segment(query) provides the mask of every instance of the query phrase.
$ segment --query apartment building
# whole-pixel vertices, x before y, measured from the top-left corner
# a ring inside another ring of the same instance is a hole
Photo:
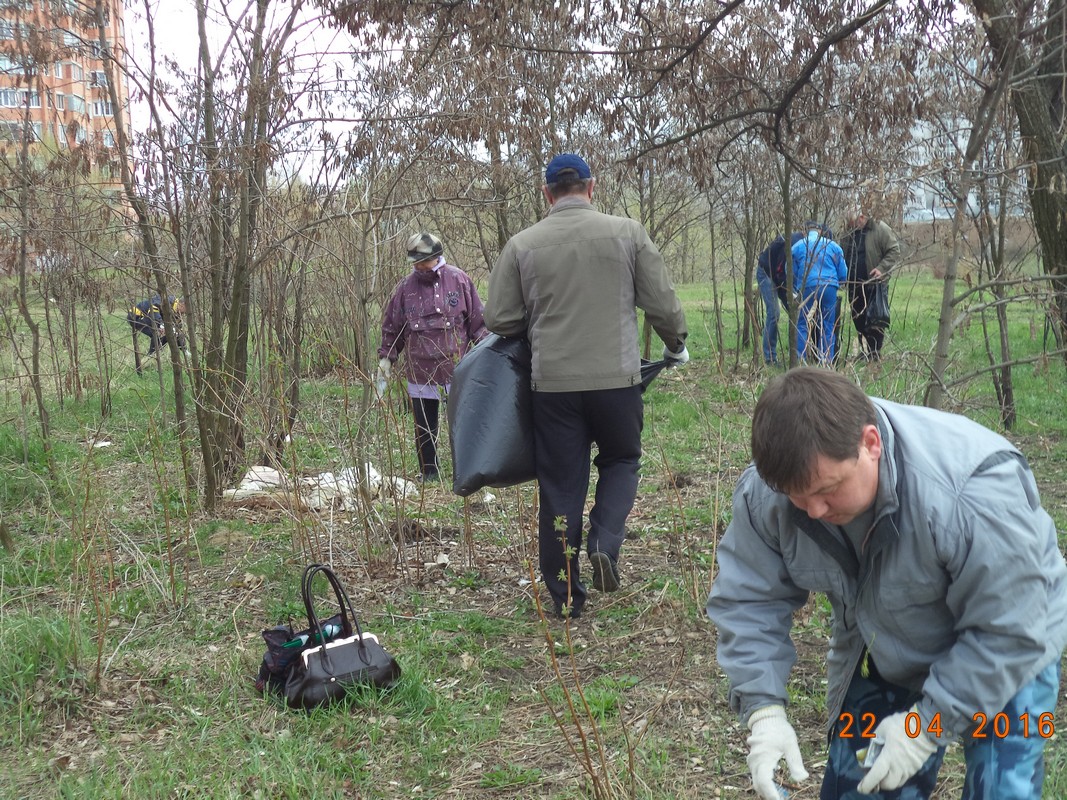
[[[109,52],[123,65],[125,53],[122,0],[103,0],[104,37],[102,42],[96,12],[96,0],[0,0],[0,155],[13,152],[13,144],[21,143],[25,134],[31,135],[35,153],[50,149],[56,151],[85,145],[99,151],[93,162],[101,165],[105,183],[110,176],[105,152],[116,145],[115,111],[108,84],[111,78],[117,81],[117,100],[125,110],[128,96],[124,72],[106,58]]]

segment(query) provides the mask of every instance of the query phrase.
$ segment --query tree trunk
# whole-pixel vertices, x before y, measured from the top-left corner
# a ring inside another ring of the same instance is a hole
[[[1011,74],[1025,77],[1013,82],[1011,97],[1031,167],[1028,173],[1028,191],[1036,234],[1042,246],[1043,262],[1046,273],[1057,277],[1052,284],[1061,329],[1067,326],[1067,142],[1062,85],[1064,66],[1062,25],[1067,8],[1062,0],[1054,0],[1049,4],[1045,21],[1047,36],[1046,54],[1037,64],[1019,45],[1020,32],[1031,29],[1032,21],[1015,15],[1015,5],[1004,0],[972,0],[975,9],[984,26],[987,39],[999,63],[998,69],[1010,69]]]
[[[30,175],[30,142],[32,138],[28,103],[26,99],[22,121],[21,143],[17,164],[17,197],[19,220],[17,266],[18,273],[17,304],[23,320],[30,332],[31,340],[31,365],[28,376],[35,400],[43,448],[51,477],[57,477],[52,448],[49,412],[44,399],[41,371],[41,344],[40,327],[30,311],[28,293],[28,274],[29,268],[28,241],[31,222],[30,205],[32,201],[32,191]]]
[[[793,227],[791,190],[792,192],[792,165],[786,158],[780,177],[779,184],[783,202],[783,235],[785,239],[785,262],[786,294],[788,305],[785,316],[787,320],[788,334],[787,338],[789,353],[788,362],[791,368],[798,366],[799,360],[797,353],[797,326],[799,303],[796,299],[791,246]],[[780,352],[779,360],[784,361]]]
[[[973,179],[975,162],[983,147],[1009,82],[1011,67],[1001,73],[996,85],[986,90],[976,114],[960,164],[960,180],[957,189],[952,233],[953,249],[946,268],[932,371],[925,393],[924,404],[936,409],[941,407],[945,392],[945,373],[949,360],[949,346],[955,327],[953,316],[956,301],[955,292],[961,243],[961,226],[966,214]]]

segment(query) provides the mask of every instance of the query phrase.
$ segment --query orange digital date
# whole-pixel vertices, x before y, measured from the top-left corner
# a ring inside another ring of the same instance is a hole
[[[977,711],[971,718],[975,726],[969,735],[973,739],[1006,738],[1013,734],[1022,738],[1036,737],[1047,739],[1055,734],[1054,713],[1044,711],[1034,721],[1029,714],[1022,714],[1015,720],[1003,711],[991,716]],[[839,716],[840,726],[837,733],[839,738],[851,738],[874,739],[877,717],[871,711],[860,715],[858,722],[851,712],[842,712]],[[904,720],[906,735],[916,739],[922,732],[939,738],[943,732],[940,713],[935,713],[929,724],[924,729],[920,715],[909,711]]]
[[[1055,734],[1054,713],[1045,712],[1036,717],[1036,721],[1031,721],[1031,714],[1022,714],[1015,720],[1003,711],[991,716],[978,711],[971,716],[976,727],[970,734],[971,739],[1005,738],[1011,735],[1027,738],[1033,737],[1047,739]]]

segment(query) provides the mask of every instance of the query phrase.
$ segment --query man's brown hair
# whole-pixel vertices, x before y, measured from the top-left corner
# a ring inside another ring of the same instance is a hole
[[[857,458],[864,426],[877,423],[874,405],[861,389],[840,373],[817,367],[799,367],[770,380],[757,402],[752,423],[751,441],[752,457],[761,478],[774,489],[781,492],[803,491],[810,483],[816,458],[820,455],[839,461]]]

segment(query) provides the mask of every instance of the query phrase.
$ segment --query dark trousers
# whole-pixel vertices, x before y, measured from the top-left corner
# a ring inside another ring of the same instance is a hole
[[[149,317],[145,316],[136,316],[131,313],[127,318],[134,335],[140,333],[150,337],[151,343],[147,355],[152,356],[157,349],[162,349],[168,342],[167,335],[160,334],[158,323]],[[177,343],[180,348],[185,348],[185,335],[179,330],[177,337]]]
[[[425,477],[437,475],[439,468],[437,454],[437,444],[439,433],[439,413],[440,401],[435,399],[427,399],[412,397],[411,401],[415,423],[417,449],[418,453],[420,474]]]
[[[643,406],[640,385],[618,389],[577,392],[533,392],[534,451],[540,492],[539,523],[539,558],[542,577],[557,608],[566,606],[569,595],[573,610],[581,612],[588,592],[580,579],[578,556],[581,551],[584,507],[589,485],[591,446],[595,443],[599,452],[593,461],[598,471],[594,503],[589,514],[588,552],[604,552],[617,561],[625,535],[625,522],[633,506],[637,491],[643,421]],[[570,566],[570,582],[568,595],[567,562]]]
[[[862,353],[869,358],[879,358],[884,341],[884,332],[883,328],[868,327],[866,311],[872,300],[874,289],[874,283],[863,283],[850,286],[851,312],[853,322],[858,334]]]
[[[158,329],[158,324],[148,317],[144,316],[136,316],[131,313],[128,316],[128,321],[134,334],[140,333],[150,337],[151,343],[147,354],[150,356],[166,342],[166,338],[161,338]]]

